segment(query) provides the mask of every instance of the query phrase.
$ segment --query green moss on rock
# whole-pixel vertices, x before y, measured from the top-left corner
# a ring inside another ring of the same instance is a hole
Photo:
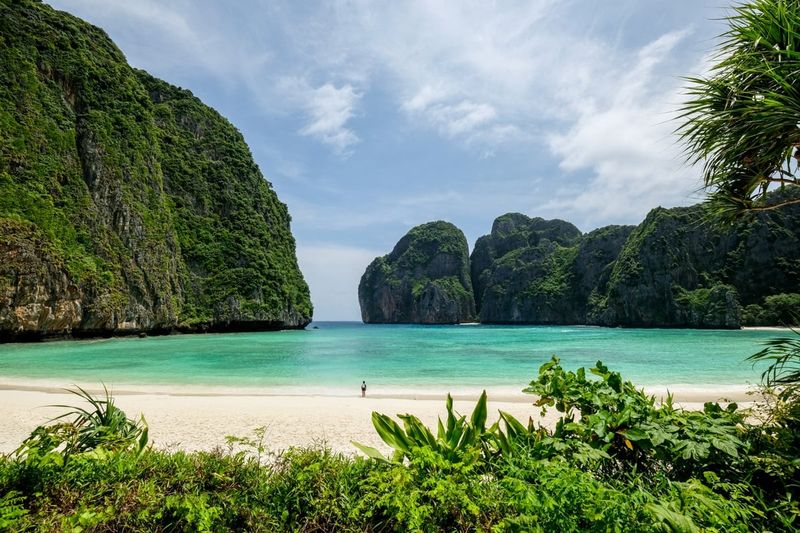
[[[471,269],[480,321],[486,323],[549,324],[593,324],[611,326],[662,327],[736,328],[742,325],[777,325],[791,323],[791,313],[800,314],[800,303],[792,297],[800,286],[800,207],[796,206],[759,214],[730,228],[708,224],[702,206],[653,209],[640,225],[603,227],[584,235],[566,222],[532,219],[515,212],[496,218],[491,234],[478,239],[471,257]],[[778,190],[775,195],[789,194]]]
[[[53,298],[36,301],[40,311],[33,317],[30,297],[22,285],[6,283],[5,319],[0,319],[0,338],[70,334],[85,335],[147,331],[304,326],[312,316],[308,289],[297,266],[287,211],[259,172],[242,137],[230,123],[186,92],[129,67],[124,57],[102,30],[36,2],[0,0],[0,223],[26,222],[48,253],[25,256],[32,266],[51,259],[54,267],[75,288],[79,305],[73,318],[55,324],[52,319],[61,284],[45,276],[25,279]],[[0,256],[0,277],[15,279],[9,258]],[[26,233],[14,230],[15,249],[27,249]]]
[[[795,292],[800,284],[800,209],[794,206],[778,211],[761,213],[732,227],[720,227],[708,223],[701,205],[682,208],[654,208],[630,236],[614,265],[602,304],[596,309],[595,322],[602,325],[735,328],[758,318],[758,310],[749,306],[762,304],[765,297],[775,294]]]
[[[515,212],[496,218],[491,234],[478,239],[471,257],[472,278],[481,322],[487,323],[536,324],[586,324],[592,302],[597,305],[597,287],[605,283],[612,264],[632,228],[627,226],[610,226],[596,230],[584,236],[575,226],[564,221],[531,218]]]
[[[359,284],[359,299],[363,321],[369,323],[410,323],[441,324],[456,323],[475,320],[475,307],[469,271],[469,263],[467,243],[463,232],[449,222],[435,221],[412,228],[396,245],[390,254],[375,259],[368,267]]]

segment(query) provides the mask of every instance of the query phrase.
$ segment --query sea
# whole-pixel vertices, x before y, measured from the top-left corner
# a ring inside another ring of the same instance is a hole
[[[782,331],[734,330],[637,329],[576,326],[408,325],[367,325],[357,322],[314,322],[305,330],[219,334],[184,334],[163,336],[0,344],[0,386],[58,386],[74,384],[104,384],[111,387],[175,392],[208,391],[226,393],[351,395],[366,380],[371,394],[422,391],[467,391],[483,388],[517,393],[536,377],[540,366],[557,355],[565,368],[592,367],[599,360],[637,385],[650,388],[736,390],[759,383],[763,368],[745,359],[763,348],[766,340],[790,335]]]

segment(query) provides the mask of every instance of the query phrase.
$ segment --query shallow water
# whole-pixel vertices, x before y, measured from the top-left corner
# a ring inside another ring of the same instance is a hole
[[[758,383],[761,369],[744,360],[762,348],[765,340],[787,334],[773,331],[674,330],[579,327],[366,325],[352,322],[314,322],[318,329],[276,332],[191,335],[0,345],[0,383],[111,383],[116,385],[217,387],[238,390],[292,391],[310,393],[357,388],[363,378],[374,391],[378,387],[386,390],[504,388],[518,391],[534,378],[540,365],[556,353],[566,367],[593,366],[598,359],[641,386],[679,385],[718,388]]]

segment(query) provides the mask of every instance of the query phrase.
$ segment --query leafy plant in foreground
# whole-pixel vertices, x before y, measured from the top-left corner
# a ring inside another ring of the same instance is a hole
[[[487,446],[496,426],[486,429],[487,409],[487,393],[483,391],[469,420],[463,415],[457,415],[454,410],[452,397],[448,394],[446,402],[447,416],[445,424],[439,418],[436,435],[421,422],[418,417],[408,414],[397,416],[403,421],[403,428],[389,417],[376,412],[371,413],[373,424],[382,440],[395,449],[391,461],[402,462],[405,458],[412,459],[417,448],[428,448],[437,452],[449,461],[459,461],[474,462],[479,459],[481,448]],[[374,448],[353,442],[356,447],[372,458],[388,461],[381,453]]]
[[[706,403],[702,412],[684,410],[674,407],[671,395],[657,407],[655,397],[648,395],[599,362],[588,372],[600,379],[589,379],[583,367],[576,372],[566,371],[561,367],[558,358],[553,357],[551,361],[541,366],[538,377],[524,391],[540,396],[534,404],[545,408],[553,405],[562,414],[551,437],[566,442],[576,440],[602,451],[614,460],[613,468],[622,471],[633,468],[649,471],[666,471],[683,480],[709,469],[723,469],[745,452],[747,447],[741,437],[744,433],[737,425],[744,419],[734,402],[723,408],[715,403]]]
[[[770,508],[775,517],[785,524],[800,523],[800,424],[800,332],[793,330],[794,336],[767,340],[765,348],[747,359],[754,362],[766,362],[769,366],[762,372],[762,402],[755,410],[755,414],[762,422],[750,430],[750,439],[756,452],[751,458],[752,465],[748,473],[752,480],[765,488],[764,505]]]
[[[65,463],[71,455],[93,451],[100,453],[106,452],[131,451],[141,453],[147,446],[149,433],[147,424],[143,416],[136,420],[128,418],[125,412],[117,407],[108,389],[104,386],[105,398],[96,398],[80,387],[67,391],[90,403],[88,408],[78,406],[56,405],[51,407],[64,407],[71,410],[55,418],[50,422],[71,418],[69,421],[37,427],[14,453],[17,457]]]

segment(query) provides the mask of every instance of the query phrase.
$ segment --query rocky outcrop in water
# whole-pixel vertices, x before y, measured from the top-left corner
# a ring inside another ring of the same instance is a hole
[[[638,327],[736,328],[742,325],[787,325],[800,316],[800,204],[779,210],[762,212],[729,228],[708,223],[702,206],[653,209],[639,226],[608,226],[583,234],[569,222],[529,217],[516,212],[496,218],[491,233],[477,240],[469,262],[477,316],[483,324],[577,324]],[[468,280],[457,283],[455,273],[464,268],[465,245],[452,245],[464,237],[456,227],[446,224],[449,240],[434,236],[444,231],[443,223],[434,223],[416,228],[401,240],[390,255],[375,260],[362,278],[359,293],[363,320],[369,322],[449,323],[464,321],[455,310],[460,308],[452,294],[459,294],[460,301],[467,302]],[[458,253],[448,257],[448,269],[430,268],[439,253],[459,249]],[[772,197],[788,195],[788,191],[777,191]],[[443,291],[441,278],[452,291]]]
[[[396,245],[390,254],[376,259],[369,265],[361,279],[358,292],[363,322],[368,323],[401,323],[448,324],[472,321],[475,317],[475,306],[469,270],[469,260],[467,242],[463,232],[450,223],[439,221],[418,226],[409,231]]]
[[[721,227],[708,223],[701,206],[653,209],[639,226],[610,226],[582,235],[562,221],[544,221],[513,213],[497,218],[491,234],[478,239],[472,255],[472,274],[480,320],[485,323],[552,324],[588,324],[609,326],[652,327],[735,328],[745,325],[779,324],[791,314],[788,308],[800,302],[800,206],[759,214],[732,227]],[[544,236],[543,227],[561,228]]]
[[[191,94],[129,67],[120,51],[102,30],[32,0],[0,0],[0,121],[0,340],[153,332],[304,327],[313,313],[308,288],[298,268],[288,212],[258,169],[240,133],[230,123]]]
[[[654,209],[629,237],[615,264],[603,298],[598,300],[594,315],[597,323],[605,325],[660,327],[675,327],[679,326],[724,328],[739,327],[742,322],[742,308],[751,305],[758,307],[771,295],[800,293],[800,208],[793,206],[781,210],[761,213],[732,227],[721,227],[706,223],[702,207],[694,206],[684,208]]]

